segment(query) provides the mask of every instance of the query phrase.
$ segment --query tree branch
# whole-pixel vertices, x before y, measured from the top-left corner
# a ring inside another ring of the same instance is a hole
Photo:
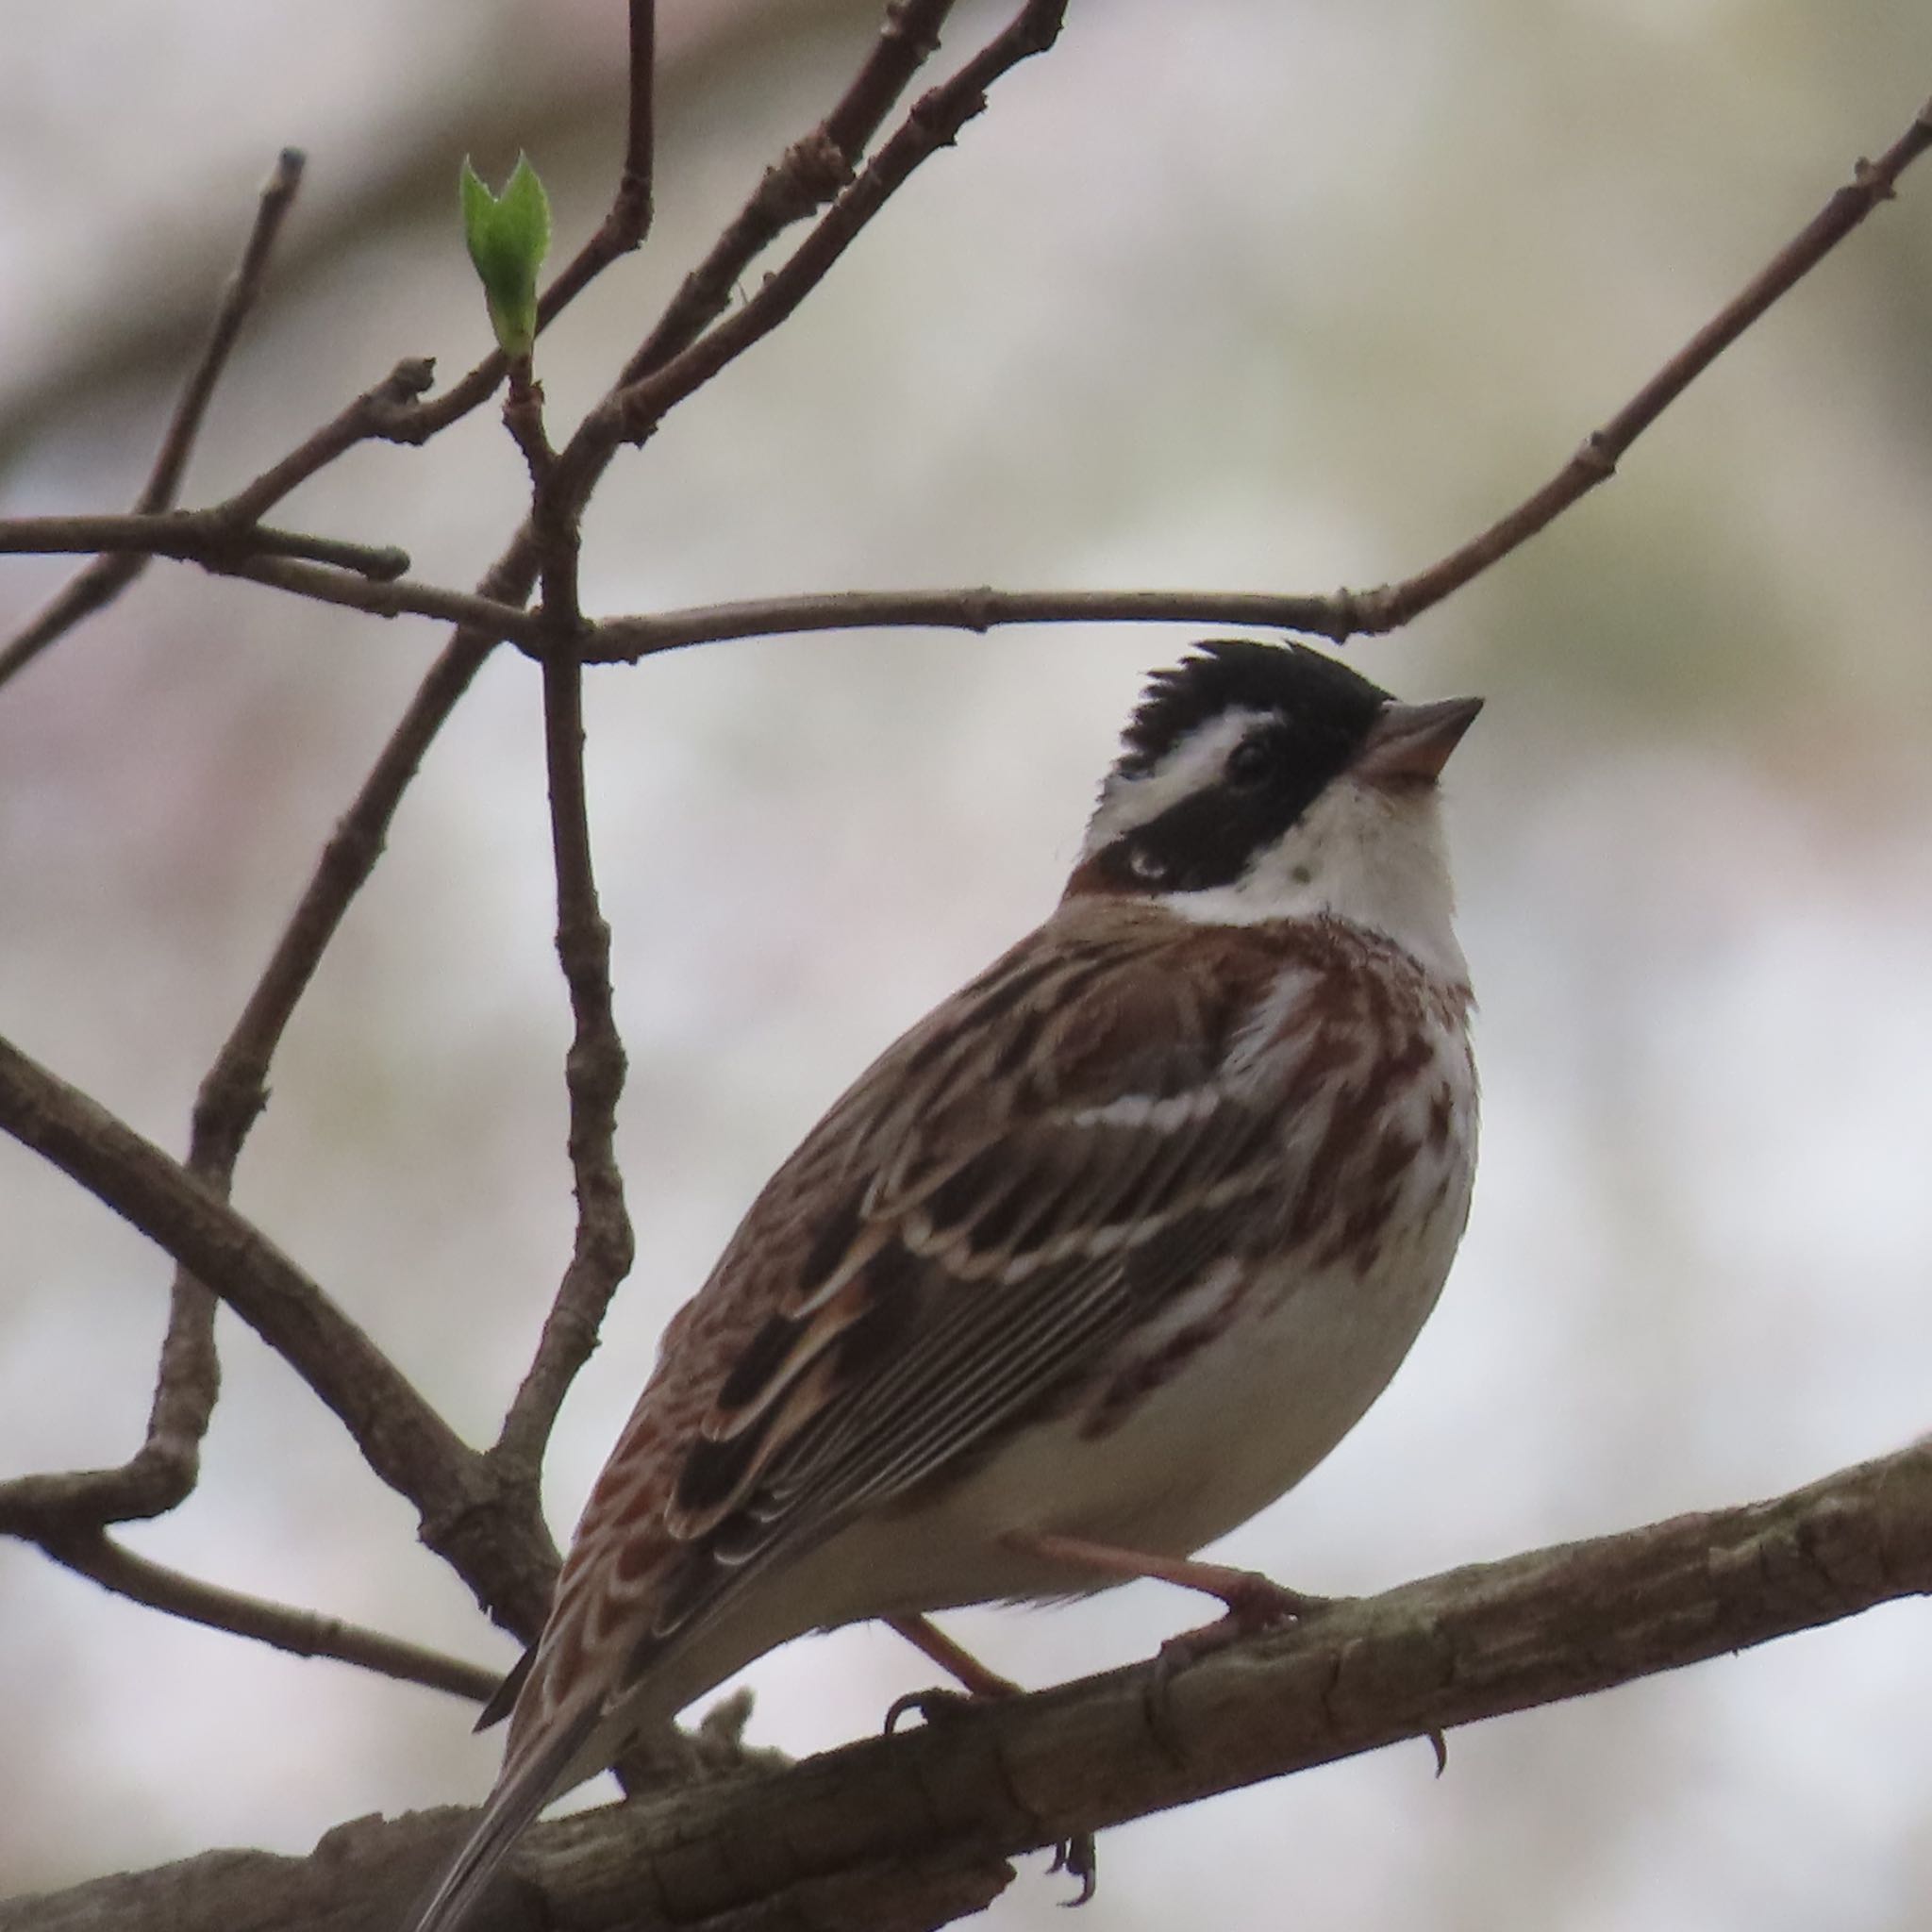
[[[582,671],[572,645],[583,624],[578,599],[579,529],[550,489],[556,458],[542,422],[542,394],[524,365],[514,368],[504,417],[528,464],[533,491],[528,527],[540,559],[542,591],[540,616],[549,641],[541,664],[546,762],[557,906],[556,948],[568,991],[575,1032],[564,1063],[569,1113],[568,1146],[577,1214],[572,1256],[545,1323],[530,1370],[514,1397],[489,1460],[508,1484],[538,1499],[542,1456],[562,1398],[592,1350],[608,1303],[633,1263],[635,1244],[614,1143],[617,1108],[626,1074],[626,1058],[615,1020],[609,974],[610,932],[601,911],[594,875],[585,775]]]
[[[1108,621],[1232,625],[1305,632],[1336,641],[1399,629],[1528,541],[1566,508],[1614,474],[1616,463],[1646,428],[1736,340],[1892,194],[1903,171],[1932,146],[1932,101],[1877,160],[1856,162],[1853,179],[1602,426],[1591,433],[1565,467],[1487,530],[1407,579],[1366,591],[1339,591],[1331,594],[1128,591],[1001,591],[989,587],[803,594],[608,619],[588,627],[580,648],[584,662],[633,661],[658,652],[735,638],[874,627],[939,627],[980,632],[1007,625]],[[662,372],[668,394],[676,369]]]
[[[584,663],[633,662],[662,651],[744,637],[862,628],[937,627],[976,632],[1008,625],[1113,622],[1230,625],[1303,632],[1338,641],[1398,629],[1508,555],[1611,475],[1624,451],[1721,353],[1892,194],[1905,169],[1932,146],[1932,102],[1875,162],[1859,160],[1852,181],[1603,426],[1590,434],[1563,469],[1480,535],[1406,579],[1365,591],[1253,593],[1175,591],[1000,591],[988,587],[798,594],[609,618],[584,627],[577,655]],[[539,617],[506,602],[407,581],[372,582],[288,558],[248,552],[223,562],[216,544],[201,544],[202,556],[183,546],[171,553],[288,591],[388,617],[411,613],[464,624],[541,658],[547,647]],[[258,508],[252,488],[206,519]],[[681,359],[658,373],[680,387],[694,367]],[[88,525],[94,534],[130,519],[45,520]],[[583,492],[594,479],[575,475],[566,488]],[[287,537],[290,546],[319,545],[328,540]],[[720,354],[706,337],[705,359]],[[750,316],[766,292],[739,312]]]
[[[540,1921],[558,1932],[741,1932],[779,1924],[839,1924],[843,1932],[934,1927],[981,1907],[1007,1883],[1006,1858],[1228,1790],[1739,1651],[1932,1588],[1932,1442],[1923,1442],[1773,1500],[1457,1570],[1335,1607],[1297,1627],[1229,1647],[1160,1682],[1155,1665],[1140,1665],[1016,1700],[957,1708],[930,1726],[851,1746],[782,1771],[665,1791],[537,1827],[475,1921],[475,1932],[510,1932]],[[0,1907],[0,1932],[224,1932],[271,1923],[291,1932],[391,1926],[398,1900],[418,1890],[475,1814],[446,1811],[341,1827],[307,1860],[230,1852]]]
[[[1353,593],[1256,593],[1194,591],[1002,591],[987,586],[947,589],[807,593],[715,604],[657,613],[608,618],[590,624],[580,637],[579,654],[585,663],[633,662],[660,652],[738,638],[872,628],[924,627],[984,632],[1009,625],[1115,622],[1230,625],[1303,631],[1341,640],[1360,631],[1359,598]]]
[[[137,553],[145,557],[163,556],[231,572],[257,556],[308,559],[384,583],[399,577],[410,567],[408,553],[392,545],[369,545],[348,541],[238,523],[219,509],[213,511],[24,517],[0,520],[0,554]]]
[[[500,1674],[333,1617],[231,1591],[135,1555],[100,1530],[41,1539],[40,1547],[56,1561],[120,1595],[175,1617],[253,1640],[299,1657],[330,1658],[477,1702],[486,1701],[500,1681]]]
[[[359,443],[374,439],[406,441],[421,409],[421,399],[434,383],[434,358],[418,357],[402,358],[383,380],[358,395],[303,441],[209,513],[210,519],[232,528],[251,525],[299,485]]]
[[[553,657],[543,665],[545,730],[558,907],[556,946],[570,995],[575,1032],[566,1060],[570,1158],[578,1213],[573,1254],[544,1326],[531,1368],[518,1391],[490,1457],[509,1483],[536,1491],[545,1446],[563,1397],[591,1352],[611,1297],[632,1265],[636,1248],[614,1144],[616,1110],[626,1074],[626,1058],[615,1022],[609,971],[610,936],[594,883],[583,762],[584,734],[580,668],[565,657]]]
[[[655,53],[655,0],[628,0],[628,83],[625,148],[612,202],[600,226],[539,297],[537,315],[538,335],[608,266],[643,242],[653,220]],[[499,349],[487,356],[442,396],[423,406],[395,434],[396,441],[423,441],[475,408],[492,393],[509,372],[509,360]]]
[[[288,1257],[218,1194],[104,1108],[0,1040],[0,1126],[78,1182],[155,1241],[191,1276],[234,1308],[301,1376],[346,1427],[373,1472],[419,1508],[422,1540],[450,1563],[501,1621],[527,1641],[543,1619],[557,1558],[541,1524],[528,1509],[508,1509],[485,1467],[369,1338]],[[62,1478],[30,1478],[0,1489],[0,1531],[42,1540],[46,1493],[35,1488]]]
[[[967,123],[986,108],[988,88],[1014,67],[1055,44],[1067,0],[1026,0],[1012,20],[950,78],[916,102],[900,127],[837,198],[805,241],[747,301],[660,367],[624,380],[589,413],[559,457],[554,486],[562,500],[580,506],[620,443],[645,441],[668,413],[789,317],[915,170],[934,154],[954,142]],[[824,161],[836,167],[841,155],[827,136]]]
[[[246,317],[258,299],[271,253],[299,187],[306,158],[295,148],[283,149],[259,194],[255,218],[241,259],[224,290],[206,344],[182,391],[147,478],[132,508],[136,515],[150,515],[171,508],[212,395]],[[82,570],[0,650],[0,687],[69,630],[117,597],[145,568],[148,554],[139,551],[99,558]]]
[[[1451,594],[1535,535],[1581,497],[1610,478],[1621,457],[1663,410],[1736,340],[1895,192],[1896,182],[1907,167],[1932,146],[1932,101],[1925,103],[1902,135],[1874,163],[1861,158],[1855,164],[1853,180],[1836,191],[1820,213],[1607,422],[1590,435],[1556,477],[1484,532],[1433,566],[1400,583],[1364,593],[1359,600],[1359,629],[1377,634],[1397,628]]]

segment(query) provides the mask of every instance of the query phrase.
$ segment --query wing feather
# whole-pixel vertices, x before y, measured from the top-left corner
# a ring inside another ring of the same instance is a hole
[[[606,1694],[612,1705],[667,1651],[696,1636],[774,1559],[822,1542],[854,1516],[968,1471],[1023,1418],[1046,1414],[1108,1375],[1110,1352],[1146,1312],[1182,1295],[1217,1258],[1268,1244],[1285,1226],[1337,1093],[1359,1073],[1335,1031],[1290,1009],[1284,987],[1345,1003],[1357,940],[1303,928],[1181,929],[1178,922],[1092,904],[1064,911],[907,1036],[861,1077],[766,1186],[702,1292],[677,1318],[620,1453],[588,1507],[559,1597],[574,1624],[590,1615],[617,1550],[652,1552],[625,1598],[629,1652]],[[1293,1025],[1305,1028],[1306,1077],[1254,1081],[1256,1054]]]

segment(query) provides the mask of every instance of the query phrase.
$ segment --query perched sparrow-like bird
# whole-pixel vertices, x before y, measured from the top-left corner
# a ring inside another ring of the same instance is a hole
[[[1468,1213],[1477,1130],[1467,968],[1456,940],[1436,779],[1481,701],[1407,705],[1309,648],[1222,641],[1154,676],[1127,728],[1061,901],[1046,922],[910,1030],[862,1074],[764,1187],[704,1287],[667,1327],[655,1372],[589,1500],[538,1646],[507,1688],[514,1696],[505,1764],[480,1822],[422,1915],[418,1932],[450,1932],[541,1807],[750,1660],[804,1631],[878,1617],[972,1674],[922,1613],[994,1600],[1060,1598],[1145,1574],[1208,1591],[1250,1621],[1295,1601],[1249,1574],[1188,1559],[1291,1487],[1332,1449],[1387,1384],[1440,1294]]]

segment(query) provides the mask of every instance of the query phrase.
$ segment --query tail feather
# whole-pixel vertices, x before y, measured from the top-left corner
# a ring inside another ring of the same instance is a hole
[[[456,1932],[476,1907],[488,1886],[522,1834],[552,1796],[572,1760],[598,1722],[599,1708],[593,1700],[528,1757],[506,1769],[484,1807],[475,1828],[446,1869],[413,1922],[412,1932]]]

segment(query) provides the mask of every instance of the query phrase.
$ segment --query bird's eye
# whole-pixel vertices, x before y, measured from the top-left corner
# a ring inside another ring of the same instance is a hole
[[[1158,883],[1166,874],[1166,865],[1160,857],[1144,845],[1134,845],[1129,848],[1126,857],[1126,865],[1135,876],[1147,883]]]
[[[1255,736],[1243,740],[1229,755],[1224,772],[1224,780],[1231,789],[1243,791],[1258,791],[1272,780],[1279,763],[1278,751],[1266,737]]]

